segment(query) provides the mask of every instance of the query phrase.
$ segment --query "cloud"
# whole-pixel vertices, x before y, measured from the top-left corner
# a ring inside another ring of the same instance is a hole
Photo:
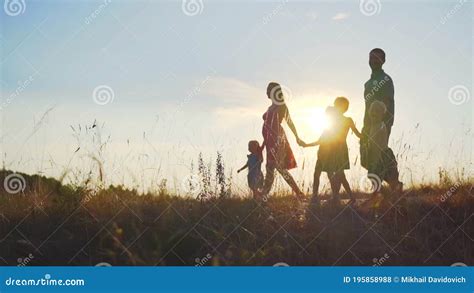
[[[261,88],[251,85],[243,81],[234,78],[220,77],[211,77],[207,85],[203,90],[204,94],[216,99],[217,104],[221,106],[224,104],[244,107],[246,106],[250,107],[256,104],[258,105],[265,104],[265,87]]]
[[[256,107],[219,107],[214,110],[215,119],[220,122],[216,123],[214,127],[221,129],[229,129],[243,127],[249,127],[254,124],[262,121],[262,116],[266,109],[266,107],[262,108]]]
[[[270,104],[270,102],[266,97],[266,84],[256,86],[235,78],[219,77],[212,77],[202,93],[212,98],[212,116],[208,117],[215,129],[228,131],[231,129],[253,129],[257,124],[259,129],[262,120],[262,116]],[[292,97],[287,100],[288,105],[294,121],[300,125],[303,132],[312,137],[317,134],[308,126],[322,116],[327,105],[333,104],[333,97],[347,94],[338,90],[329,89],[324,91],[316,91],[309,89],[301,89],[297,87],[292,90]]]
[[[332,20],[337,21],[339,21],[345,19],[349,17],[349,15],[350,14],[341,12],[339,13],[338,13],[332,17]]]
[[[212,98],[213,110],[213,117],[208,117],[219,122],[214,125],[220,129],[226,129],[250,124],[259,119],[268,106],[268,99],[266,99],[266,83],[259,87],[255,86],[239,79],[226,77],[212,77],[203,90],[203,94]]]

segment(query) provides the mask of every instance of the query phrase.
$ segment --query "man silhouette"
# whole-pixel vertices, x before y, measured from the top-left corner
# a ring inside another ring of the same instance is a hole
[[[369,52],[369,65],[372,71],[370,79],[365,83],[364,95],[365,103],[364,124],[362,130],[361,149],[360,147],[361,159],[361,165],[367,169],[372,174],[377,175],[380,179],[388,182],[393,189],[401,191],[403,185],[398,179],[398,164],[392,150],[388,146],[388,142],[394,120],[394,86],[391,77],[385,73],[382,67],[385,62],[385,52],[379,48],[375,48]],[[374,113],[375,108],[380,108],[379,113]]]

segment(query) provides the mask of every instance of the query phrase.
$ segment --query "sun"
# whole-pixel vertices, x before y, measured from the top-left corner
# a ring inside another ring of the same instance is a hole
[[[293,113],[292,112],[293,121],[295,121],[297,128],[304,138],[308,140],[315,140],[319,138],[323,131],[329,127],[329,122],[325,113],[324,108],[320,107],[308,107],[303,106],[299,107],[295,107]]]
[[[324,108],[316,107],[308,109],[305,119],[306,120],[305,124],[309,131],[314,135],[320,135],[324,130],[328,128],[329,124],[329,122],[325,114]]]

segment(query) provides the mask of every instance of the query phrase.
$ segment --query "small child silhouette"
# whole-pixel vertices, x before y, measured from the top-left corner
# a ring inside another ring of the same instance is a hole
[[[349,163],[348,149],[346,140],[349,129],[353,131],[356,136],[360,138],[361,134],[357,129],[352,118],[343,115],[348,110],[349,102],[347,98],[343,97],[337,97],[334,102],[334,107],[327,107],[326,112],[330,121],[330,125],[328,129],[324,131],[319,140],[309,144],[302,144],[306,147],[319,145],[318,156],[314,174],[313,193],[313,197],[316,201],[318,195],[319,183],[321,172],[326,172],[330,180],[334,198],[338,198],[341,183],[351,199],[352,204],[354,201],[352,191],[343,171],[350,168]]]
[[[251,140],[248,144],[248,149],[250,153],[247,157],[248,157],[247,163],[241,168],[236,172],[240,173],[243,170],[247,168],[249,169],[247,178],[248,180],[248,184],[253,193],[255,200],[260,194],[260,190],[263,186],[263,174],[261,170],[261,165],[263,161],[263,157],[262,152],[264,147],[263,143],[261,147],[257,140]]]

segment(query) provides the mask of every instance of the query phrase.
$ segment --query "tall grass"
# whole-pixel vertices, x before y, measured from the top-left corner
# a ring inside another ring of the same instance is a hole
[[[94,190],[86,186],[63,185],[55,179],[21,174],[26,182],[24,190],[12,195],[2,186],[0,190],[0,241],[1,261],[5,265],[18,265],[18,259],[33,256],[27,265],[93,265],[103,262],[119,265],[271,265],[280,262],[296,265],[447,265],[457,262],[472,264],[474,260],[473,238],[474,202],[471,185],[439,186],[432,185],[406,191],[402,194],[392,194],[376,204],[372,200],[361,201],[354,207],[329,201],[319,205],[298,202],[290,195],[271,196],[266,203],[259,203],[249,198],[213,195],[204,199],[169,195],[163,183],[160,193],[140,193],[136,190],[115,186]],[[0,171],[2,183],[12,171]],[[358,199],[367,198],[366,194],[357,193]]]

